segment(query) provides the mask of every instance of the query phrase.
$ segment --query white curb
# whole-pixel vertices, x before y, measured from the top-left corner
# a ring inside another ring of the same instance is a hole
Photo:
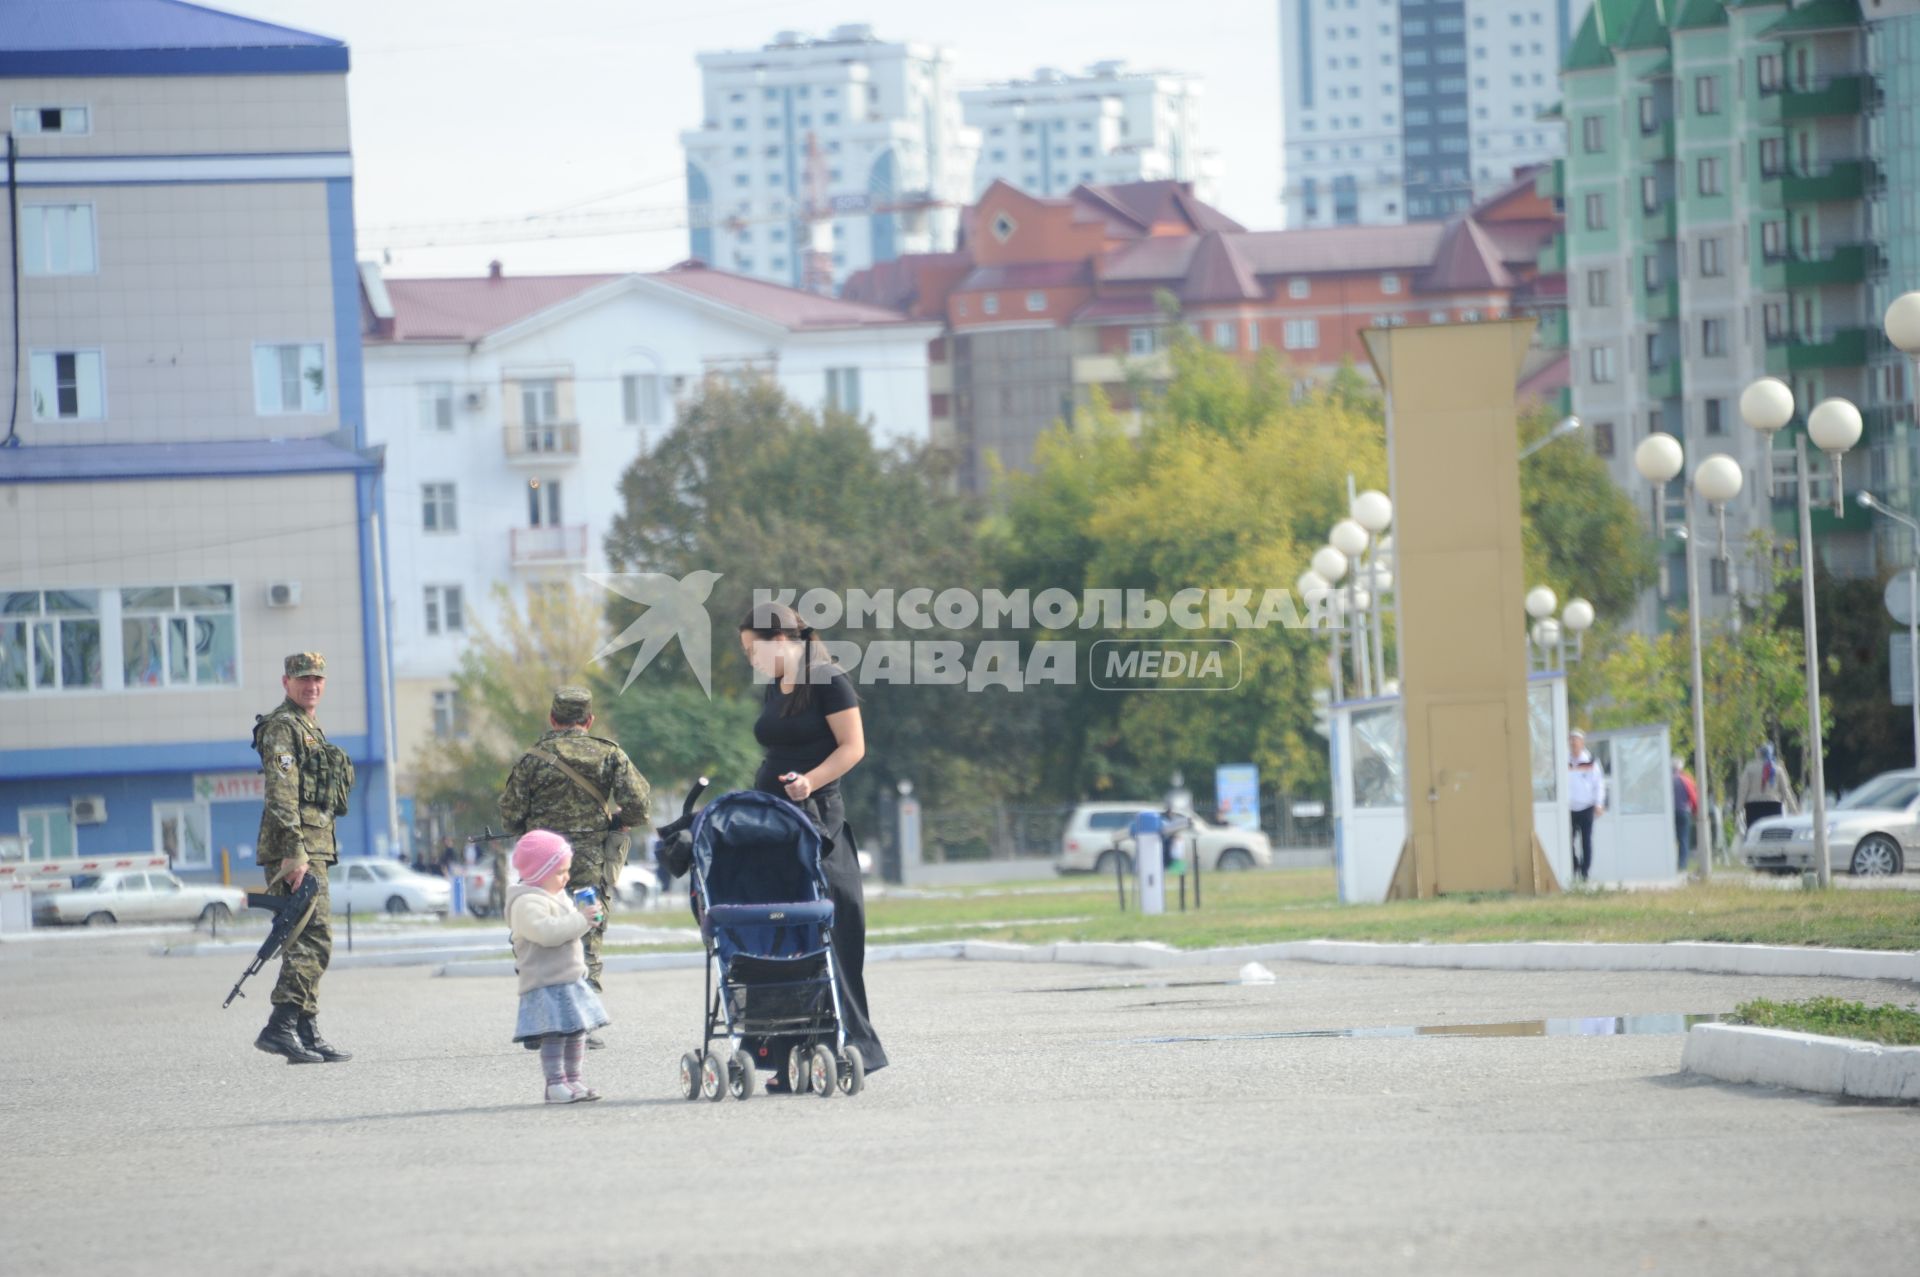
[[[1811,1092],[1862,1098],[1920,1102],[1920,1047],[1888,1045],[1752,1026],[1708,1024],[1694,1026],[1689,1032],[1682,1060],[1682,1070],[1730,1082],[1786,1087]]]

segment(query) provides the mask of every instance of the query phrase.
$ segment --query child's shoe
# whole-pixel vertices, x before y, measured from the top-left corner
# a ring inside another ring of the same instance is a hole
[[[598,1091],[577,1082],[570,1082],[565,1085],[571,1091],[576,1102],[585,1102],[601,1100],[602,1096]]]
[[[576,1102],[583,1097],[572,1088],[564,1084],[548,1084],[545,1089],[545,1103],[550,1104],[568,1104]]]

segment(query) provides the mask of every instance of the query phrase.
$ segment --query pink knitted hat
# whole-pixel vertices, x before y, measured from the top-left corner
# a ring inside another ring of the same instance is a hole
[[[512,864],[521,882],[537,883],[545,879],[557,869],[570,863],[573,852],[567,841],[559,834],[544,830],[533,830],[519,839],[512,855]]]

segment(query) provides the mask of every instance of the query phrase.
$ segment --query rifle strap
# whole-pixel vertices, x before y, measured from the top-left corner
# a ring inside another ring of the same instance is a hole
[[[552,763],[577,787],[593,799],[611,824],[615,817],[616,810],[605,794],[555,753],[536,745],[528,750],[526,754],[540,757]]]
[[[318,904],[317,893],[299,920],[289,929],[280,946],[281,953],[304,932],[311,920]],[[269,882],[269,891],[274,884],[287,880],[291,870],[297,862],[288,859],[280,862],[280,866]],[[307,869],[310,874],[316,872],[310,862]]]

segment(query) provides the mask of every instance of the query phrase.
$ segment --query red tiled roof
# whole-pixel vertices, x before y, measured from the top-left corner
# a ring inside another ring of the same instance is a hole
[[[1192,302],[1221,302],[1259,299],[1265,294],[1230,236],[1210,231],[1199,241],[1180,291],[1181,300]]]
[[[1085,286],[1092,282],[1091,265],[1085,261],[1019,263],[1000,266],[976,267],[955,288],[956,293],[988,290]]]
[[[1137,233],[1146,231],[1156,224],[1171,221],[1183,222],[1197,231],[1242,231],[1245,227],[1193,196],[1187,184],[1172,179],[1114,184],[1084,184],[1070,193],[1069,198],[1093,206],[1110,220],[1117,218],[1130,225]]]
[[[1549,399],[1571,384],[1569,352],[1562,350],[1554,353],[1531,372],[1524,376],[1515,389],[1521,397],[1536,397],[1542,399]]]
[[[1471,216],[1459,218],[1447,224],[1440,244],[1432,259],[1432,264],[1417,284],[1419,290],[1434,292],[1509,289],[1515,281],[1502,263],[1500,253],[1486,233]]]
[[[609,274],[581,275],[514,276],[513,275],[446,278],[388,279],[384,282],[393,307],[393,332],[367,338],[371,341],[473,342],[596,287],[622,277]]]
[[[1253,275],[1332,273],[1374,270],[1409,270],[1428,266],[1445,228],[1431,222],[1400,226],[1348,227],[1234,233],[1221,236]],[[1158,237],[1123,246],[1108,257],[1102,277],[1116,281],[1136,281],[1185,279],[1201,242],[1201,236]]]
[[[897,310],[821,295],[715,269],[690,260],[662,272],[651,273],[645,278],[742,310],[795,331],[830,330],[915,322]]]

